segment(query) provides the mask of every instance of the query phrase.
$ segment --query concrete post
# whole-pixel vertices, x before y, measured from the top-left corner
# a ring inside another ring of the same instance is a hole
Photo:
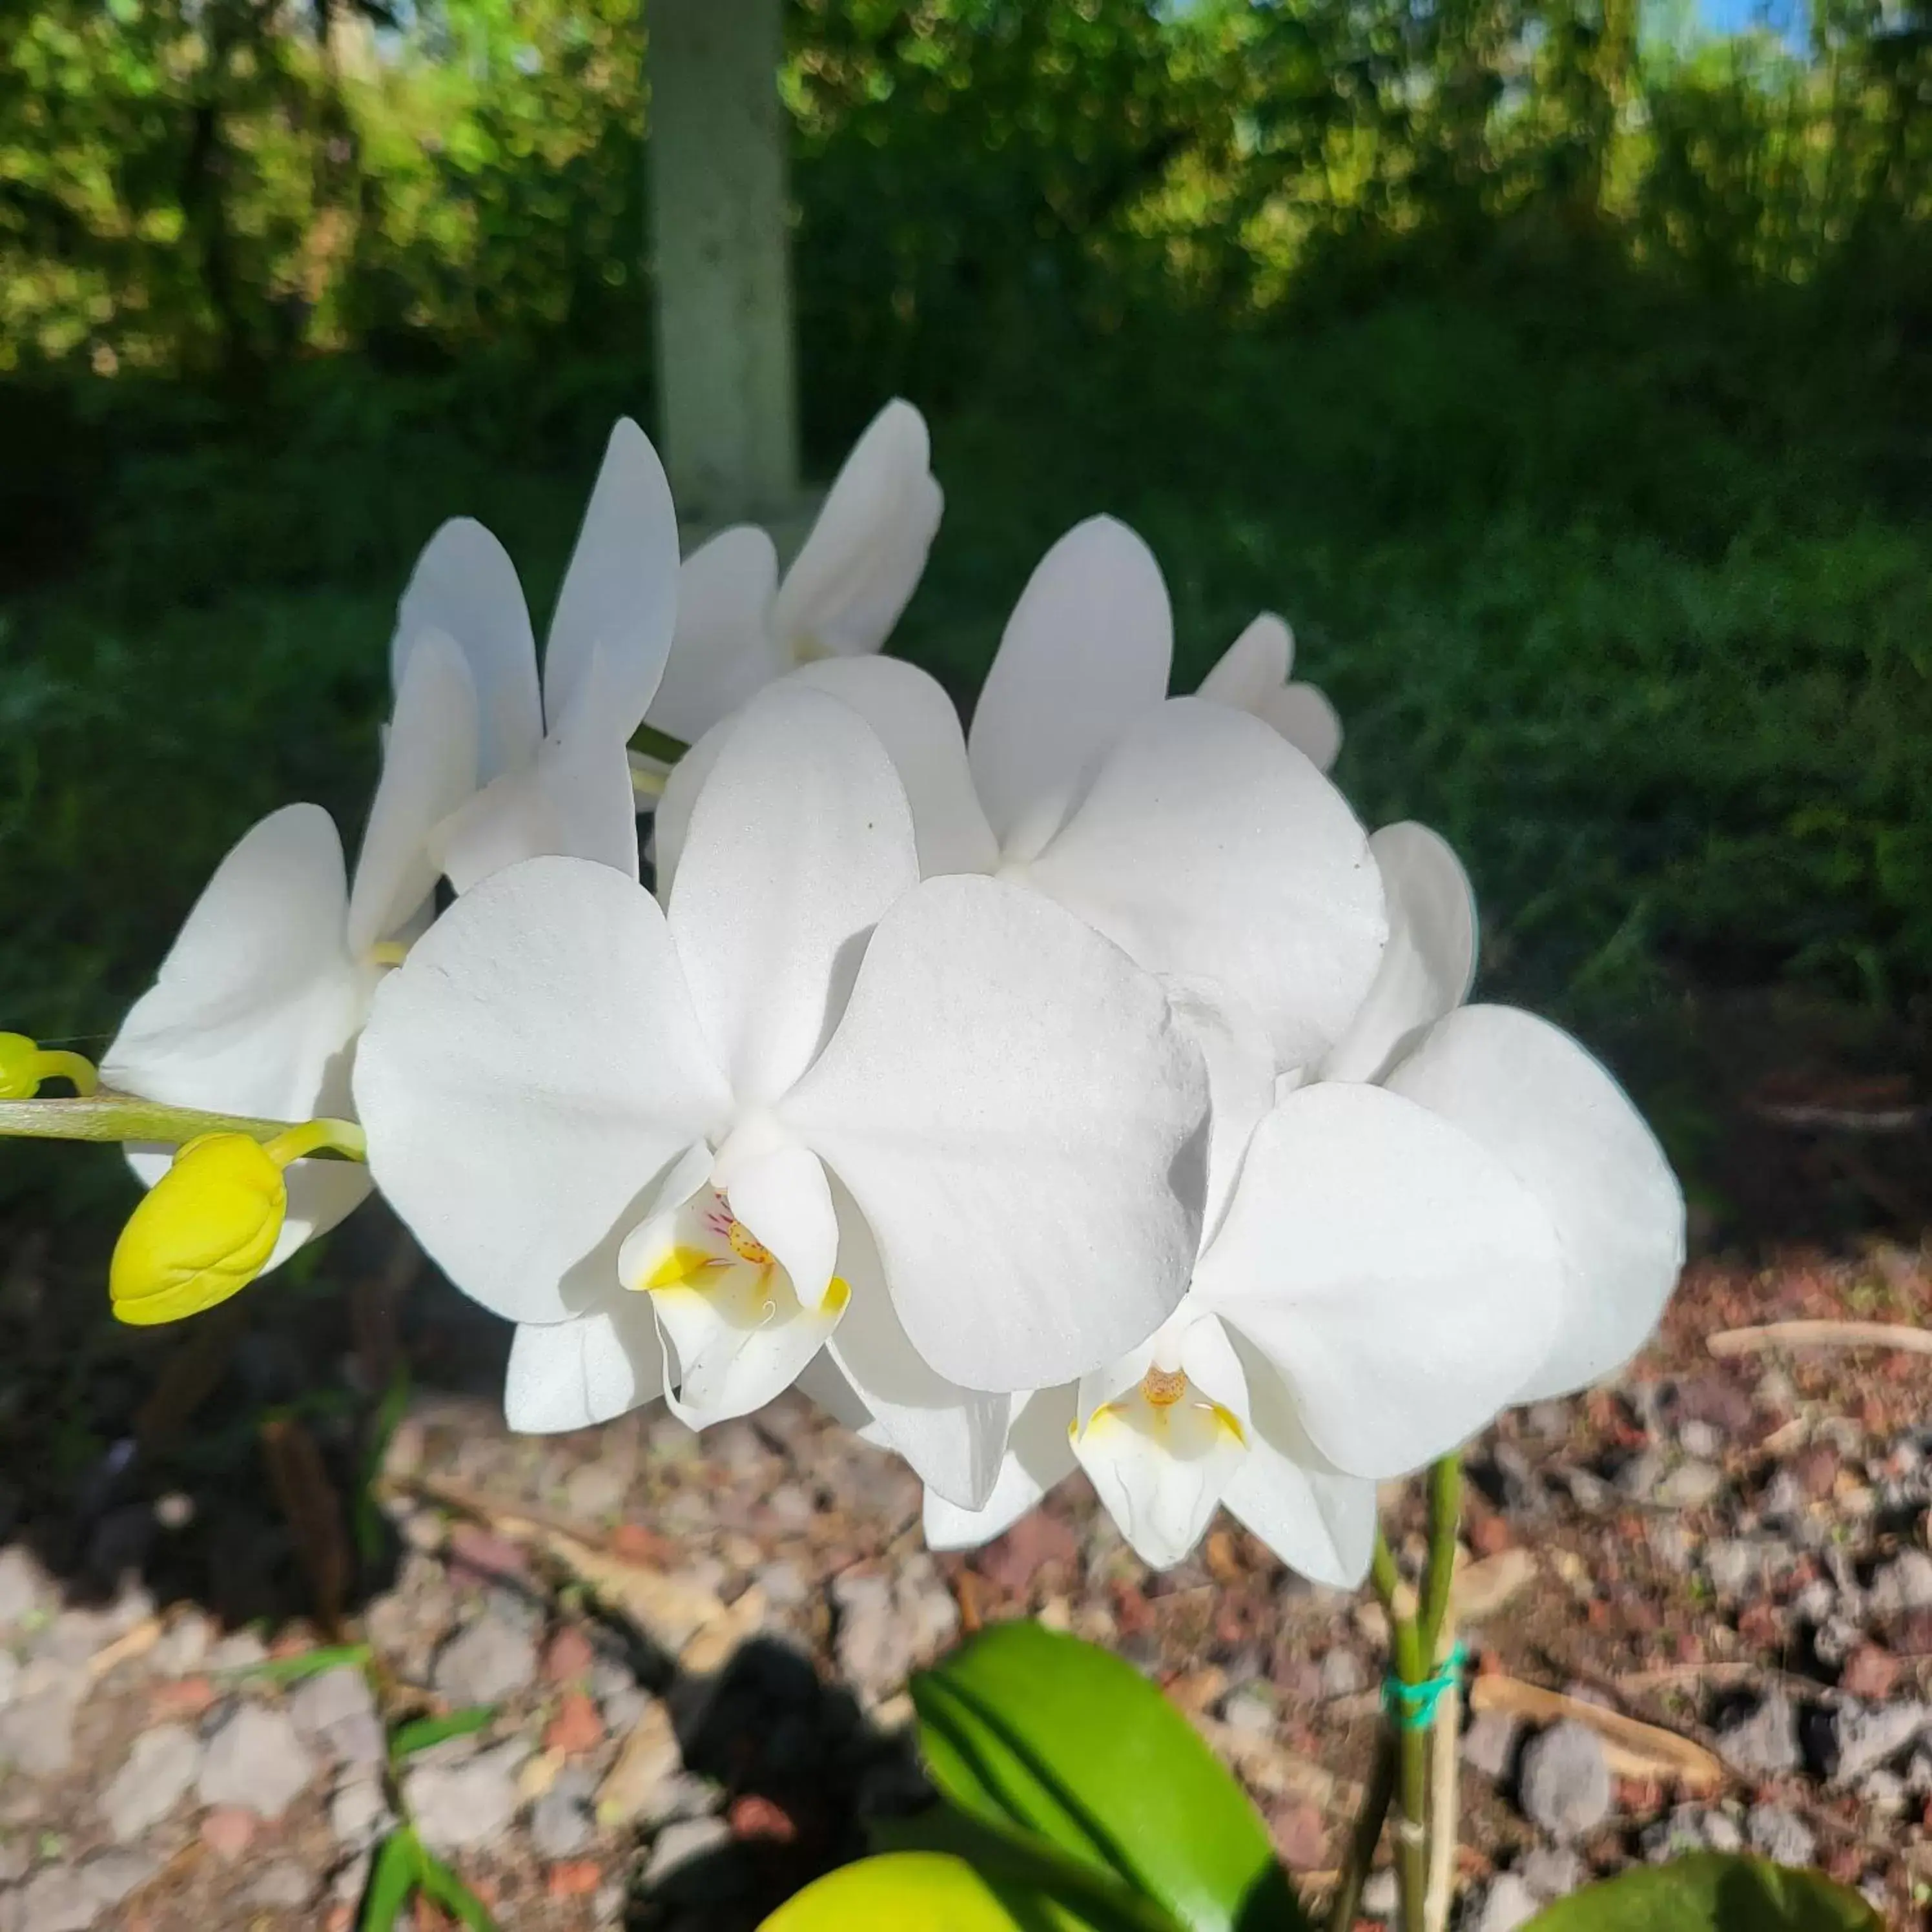
[[[647,0],[650,197],[655,266],[662,449],[682,517],[706,523],[778,517],[796,508],[798,495],[797,418],[788,225],[787,121],[776,88],[782,50],[782,0]]]

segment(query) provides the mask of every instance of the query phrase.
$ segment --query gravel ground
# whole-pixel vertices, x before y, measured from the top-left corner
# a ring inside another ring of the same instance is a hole
[[[1106,1643],[1162,1681],[1254,1793],[1286,1859],[1318,1888],[1336,1858],[1374,1732],[1382,1617],[1373,1604],[1302,1585],[1225,1518],[1186,1568],[1150,1576],[1076,1480],[985,1552],[936,1559],[920,1546],[915,1482],[796,1398],[698,1438],[659,1412],[574,1438],[511,1438],[485,1396],[418,1396],[389,1440],[380,1491],[392,1552],[381,1587],[353,1600],[343,1633],[373,1646],[379,1688],[347,1666],[290,1683],[251,1668],[320,1645],[318,1626],[282,1612],[224,1626],[217,1588],[176,1596],[163,1580],[222,1570],[167,1559],[212,1506],[172,1492],[118,1504],[93,1520],[86,1574],[98,1580],[121,1539],[131,1559],[98,1601],[52,1580],[22,1540],[0,1550],[0,1932],[346,1931],[376,1842],[400,1800],[513,1932],[747,1928],[805,1877],[859,1849],[862,1819],[919,1803],[904,1676],[982,1622],[1026,1613]],[[1752,1847],[1866,1886],[1899,1926],[1922,1924],[1932,1776],[1932,1360],[1889,1350],[1710,1355],[1712,1330],[1801,1317],[1932,1322],[1932,1279],[1923,1252],[1887,1245],[1839,1262],[1793,1253],[1770,1268],[1698,1263],[1654,1346],[1612,1388],[1510,1415],[1471,1451],[1469,1645],[1478,1675],[1464,1743],[1463,1925],[1501,1932],[1590,1876],[1697,1845]],[[398,1792],[384,1780],[384,1728],[411,1715],[488,1706],[484,1728],[410,1759]],[[1705,1748],[1722,1768],[1706,1779],[1592,1717],[1607,1707]],[[1398,1546],[1420,1551],[1415,1503],[1390,1496]],[[1563,1693],[1569,1702],[1521,1716],[1521,1685]],[[1393,1888],[1378,1875],[1366,1904],[1386,1912]]]

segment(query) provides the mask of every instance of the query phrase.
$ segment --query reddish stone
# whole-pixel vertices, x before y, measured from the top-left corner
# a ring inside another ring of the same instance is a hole
[[[1898,1659],[1880,1645],[1867,1641],[1858,1645],[1848,1657],[1841,1674],[1840,1688],[1852,1696],[1868,1701],[1882,1701],[1889,1696],[1901,1673],[1902,1666]]]
[[[1074,1564],[1078,1555],[1078,1540],[1070,1525],[1043,1510],[1036,1510],[1022,1518],[981,1554],[976,1565],[982,1576],[1004,1594],[1013,1597],[1023,1596],[1036,1573],[1050,1562]]]
[[[352,1907],[346,1904],[338,1904],[331,1907],[324,1922],[324,1932],[351,1932],[355,1915]]]
[[[448,1551],[452,1565],[487,1580],[521,1580],[529,1575],[527,1553],[518,1546],[472,1523],[460,1522],[452,1531]]]
[[[1893,1622],[1891,1632],[1894,1650],[1906,1655],[1916,1657],[1932,1654],[1932,1609],[1921,1607],[1907,1611]]]
[[[1706,1648],[1702,1636],[1695,1632],[1684,1631],[1678,1634],[1675,1640],[1675,1652],[1677,1663],[1686,1665],[1702,1664],[1706,1660]]]
[[[1795,1480],[1808,1497],[1815,1501],[1824,1502],[1832,1496],[1840,1465],[1838,1452],[1828,1443],[1815,1442],[1808,1445],[1793,1458],[1790,1466]]]
[[[200,1835],[204,1844],[224,1862],[232,1863],[242,1856],[255,1835],[257,1821],[254,1814],[238,1806],[219,1807],[208,1812],[202,1821]]]
[[[296,1630],[284,1633],[275,1639],[269,1646],[269,1655],[274,1660],[284,1661],[305,1654],[314,1647],[313,1639],[304,1632]]]
[[[627,1561],[658,1568],[673,1564],[679,1555],[679,1546],[670,1539],[639,1523],[626,1522],[620,1525],[612,1534],[610,1542],[614,1552]]]
[[[1760,1600],[1748,1604],[1739,1615],[1737,1627],[1740,1637],[1752,1646],[1765,1650],[1780,1647],[1784,1635],[1777,1611],[1771,1604]]]
[[[1305,1871],[1324,1869],[1329,1863],[1326,1822],[1319,1808],[1305,1800],[1287,1800],[1275,1806],[1268,1814],[1270,1833],[1280,1858],[1292,1870]]]
[[[1862,1846],[1841,1843],[1830,1848],[1823,1856],[1822,1867],[1828,1876],[1840,1884],[1856,1886],[1864,1876],[1867,1855]]]
[[[215,1702],[216,1693],[211,1680],[199,1675],[157,1685],[150,1694],[150,1710],[158,1722],[176,1719],[192,1720],[202,1715]]]
[[[1487,1514],[1475,1519],[1470,1526],[1469,1539],[1476,1555],[1484,1558],[1502,1554],[1514,1546],[1516,1540],[1507,1520],[1499,1514]]]
[[[544,1656],[544,1673],[546,1682],[556,1685],[573,1684],[588,1676],[596,1660],[595,1648],[579,1626],[568,1624],[559,1630],[550,1640]]]
[[[586,1859],[562,1862],[550,1867],[546,1881],[548,1894],[554,1898],[582,1898],[596,1893],[602,1881],[602,1868],[596,1861]]]
[[[545,1750],[559,1751],[567,1756],[579,1755],[594,1749],[603,1739],[605,1730],[595,1702],[583,1691],[570,1690],[560,1699],[557,1711],[544,1729],[542,1742]]]
[[[773,1800],[760,1793],[746,1793],[733,1802],[728,1812],[728,1822],[734,1836],[740,1839],[762,1839],[782,1843],[791,1843],[797,1835],[797,1826],[790,1815]]]

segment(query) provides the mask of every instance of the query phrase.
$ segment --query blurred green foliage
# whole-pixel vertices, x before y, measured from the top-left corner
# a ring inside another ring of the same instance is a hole
[[[1924,995],[1932,956],[1932,34],[1923,16],[1865,0],[1825,0],[1803,50],[1766,34],[1668,39],[1612,0],[794,0],[784,94],[794,112],[802,404],[821,468],[887,393],[907,393],[932,414],[949,518],[898,646],[970,694],[1030,562],[1076,518],[1106,508],[1144,530],[1170,573],[1189,684],[1258,607],[1284,610],[1350,731],[1339,776],[1368,817],[1424,816],[1466,851],[1485,907],[1491,987],[1555,1005],[1601,1041],[1676,1010],[1686,988],[1793,983],[1902,1014]],[[549,592],[612,415],[652,413],[640,143],[647,138],[640,0],[36,0],[0,11],[0,1022],[54,1039],[103,1040],[219,854],[255,815],[295,796],[337,808],[352,836],[373,769],[388,615],[416,549],[447,514],[482,515]]]

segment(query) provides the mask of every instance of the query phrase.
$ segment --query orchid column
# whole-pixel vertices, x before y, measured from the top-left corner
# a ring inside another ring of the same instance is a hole
[[[798,490],[797,432],[788,245],[785,116],[776,90],[782,39],[780,0],[650,0],[647,16],[650,102],[649,166],[662,446],[680,512],[711,524],[790,511]]]

